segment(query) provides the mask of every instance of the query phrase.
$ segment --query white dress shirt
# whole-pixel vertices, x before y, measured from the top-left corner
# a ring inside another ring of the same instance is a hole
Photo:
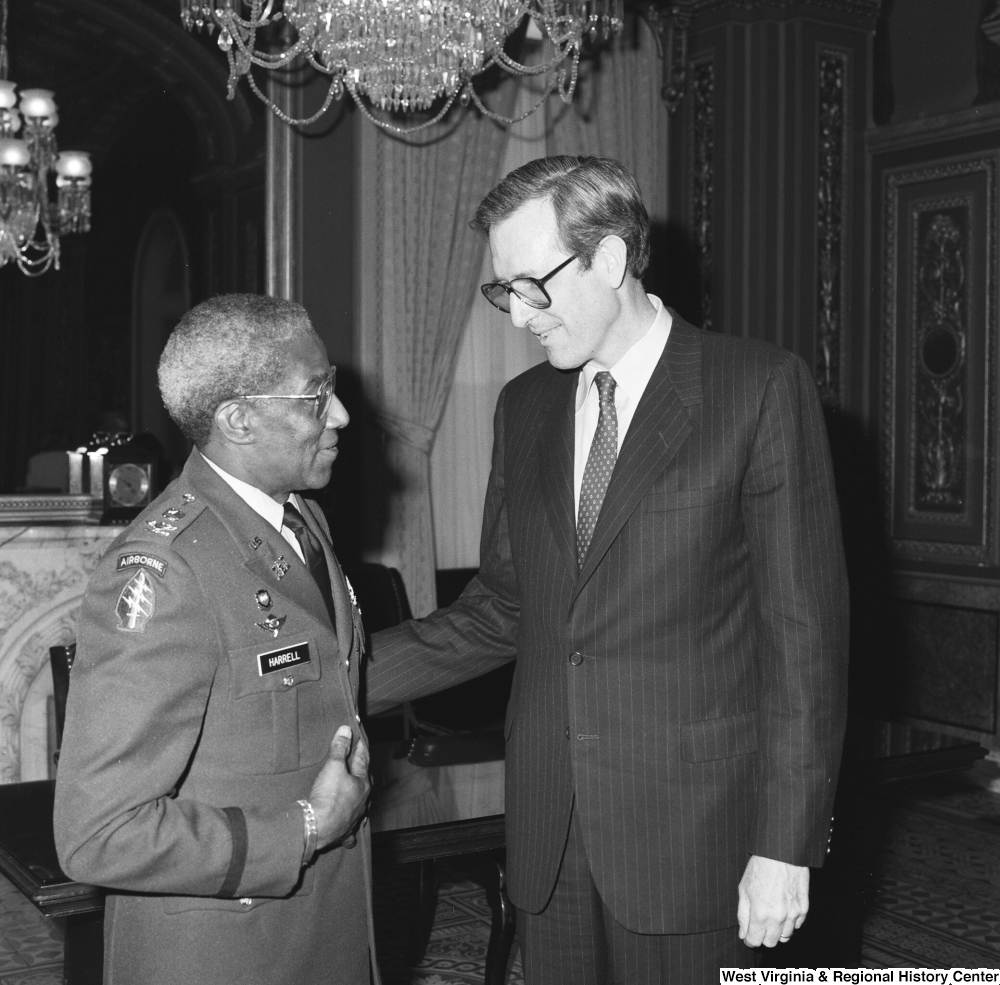
[[[231,475],[216,464],[199,450],[207,464],[222,478],[247,505],[274,527],[293,548],[297,556],[305,563],[305,559],[299,543],[293,531],[283,526],[283,504],[279,504],[271,497],[259,489]],[[290,494],[288,500],[301,514],[305,508],[294,494]]]
[[[598,388],[592,384],[598,372],[609,369],[616,383],[614,399],[617,417],[617,449],[619,453],[636,409],[667,342],[672,322],[671,316],[658,297],[646,294],[657,313],[649,329],[612,367],[605,367],[592,360],[584,365],[580,374],[576,397],[574,470],[574,514],[578,516],[582,483],[587,459],[596,430],[600,412]]]

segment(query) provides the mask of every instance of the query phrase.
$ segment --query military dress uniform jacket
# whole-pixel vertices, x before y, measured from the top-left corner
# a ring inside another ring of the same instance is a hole
[[[492,468],[484,509],[480,573],[457,603],[422,620],[374,634],[365,674],[368,712],[476,675],[517,655],[506,721],[506,829],[510,896],[517,906],[535,914],[544,908],[554,887],[574,800],[595,885],[617,922],[636,933],[659,934],[706,932],[736,924],[737,886],[750,853],[801,865],[820,865],[825,857],[845,719],[848,607],[840,528],[825,428],[814,382],[801,359],[772,345],[698,330],[672,312],[672,330],[623,441],[583,567],[577,567],[573,483],[574,415],[578,375],[542,363],[508,383],[497,402]]]
[[[105,982],[109,985],[150,985],[188,983],[368,985],[370,946],[370,839],[364,823],[355,849],[329,848],[303,870],[303,815],[295,800],[307,797],[339,725],[350,724],[359,738],[356,697],[362,641],[359,616],[329,543],[325,519],[312,502],[304,513],[327,550],[336,615],[336,632],[316,583],[288,543],[217,475],[195,449],[181,476],[114,541],[89,582],[81,613],[56,789],[55,834],[61,864],[72,879],[111,888],[105,914]]]

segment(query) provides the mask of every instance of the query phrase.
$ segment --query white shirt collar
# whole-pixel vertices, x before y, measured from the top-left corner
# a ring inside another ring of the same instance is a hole
[[[267,494],[258,488],[228,473],[199,450],[206,462],[234,491],[242,499],[257,513],[261,516],[278,531],[281,532],[283,521],[283,504],[279,504]],[[289,500],[300,509],[290,494]]]
[[[616,394],[621,390],[631,407],[636,407],[661,356],[671,328],[672,320],[670,313],[657,296],[646,294],[656,311],[656,315],[648,331],[609,369],[616,383]],[[577,412],[582,408],[596,374],[605,368],[590,361],[583,366],[578,385],[576,404]]]

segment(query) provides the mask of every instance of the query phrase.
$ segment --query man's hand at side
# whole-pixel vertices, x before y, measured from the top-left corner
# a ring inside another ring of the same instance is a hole
[[[751,856],[739,885],[739,901],[738,908],[739,936],[747,945],[772,947],[792,936],[793,931],[803,925],[808,909],[809,867],[798,866],[759,856]]]
[[[360,740],[351,752],[352,732],[350,726],[340,726],[332,742],[327,759],[315,780],[308,798],[315,812],[318,832],[317,847],[322,848],[340,840],[351,833],[365,812],[370,790],[370,783],[368,774],[369,754],[364,742]]]

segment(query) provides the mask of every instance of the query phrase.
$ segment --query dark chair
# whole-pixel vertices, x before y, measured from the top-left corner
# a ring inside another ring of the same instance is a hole
[[[59,753],[61,746],[64,728],[66,705],[71,672],[76,653],[76,642],[63,645],[49,647],[50,663],[53,680],[56,736],[56,749],[53,755],[55,764],[58,765]]]
[[[397,743],[394,755],[418,766],[430,767],[498,761],[504,759],[504,737],[501,729],[454,731],[417,716],[408,701],[400,707],[365,720],[365,727],[372,741],[382,737],[398,738],[401,718],[403,740]],[[396,569],[377,564],[362,564],[347,571],[361,609],[366,635],[395,625],[412,617],[403,580]],[[486,965],[486,985],[499,985],[504,981],[515,930],[514,909],[507,896],[504,852],[500,849],[479,854],[488,864],[476,866],[494,914]],[[436,897],[436,879],[433,856],[420,859],[420,918],[411,924],[411,952],[418,957],[426,948],[433,920]],[[475,569],[461,569],[438,578],[438,603],[445,606],[455,599],[475,573]]]

